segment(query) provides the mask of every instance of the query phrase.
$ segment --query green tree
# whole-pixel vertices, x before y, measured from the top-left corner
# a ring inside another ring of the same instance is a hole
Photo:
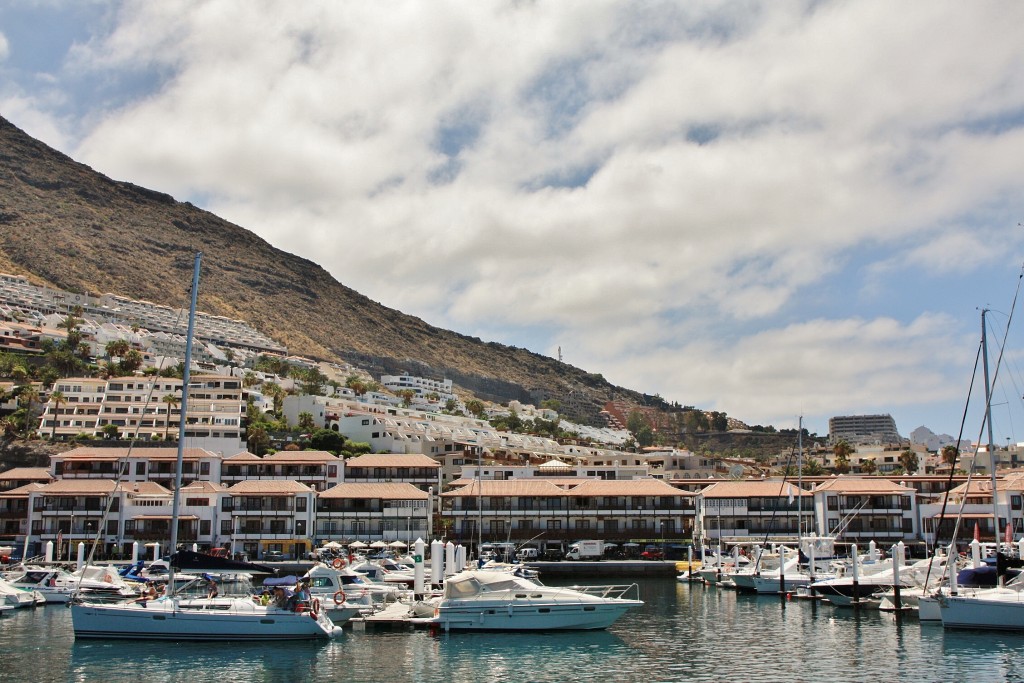
[[[820,461],[812,457],[808,457],[803,464],[802,474],[809,476],[818,476],[824,473],[824,469]]]
[[[144,360],[143,356],[138,350],[130,349],[121,359],[118,365],[120,373],[125,376],[133,375],[141,366]]]
[[[402,389],[397,392],[398,397],[402,398],[402,403],[404,407],[409,407],[416,395],[415,391],[411,389]]]
[[[833,446],[833,451],[835,458],[834,472],[841,474],[850,472],[850,457],[854,451],[852,447],[846,440],[841,440]]]
[[[53,404],[52,422],[50,438],[51,441],[55,439],[55,431],[59,419],[58,417],[60,406],[67,402],[65,395],[60,390],[56,390],[50,393],[49,402]]]
[[[298,418],[298,428],[303,432],[310,433],[316,429],[314,417],[311,413],[304,411],[299,413]]]
[[[20,388],[19,395],[19,408],[23,410],[23,433],[25,438],[28,438],[33,426],[32,411],[34,403],[39,399],[39,391],[34,385],[28,384]]]
[[[256,424],[250,424],[247,431],[247,443],[249,451],[256,455],[261,455],[261,451],[265,450],[270,442],[269,433],[261,422]]]
[[[165,442],[168,438],[168,434],[171,423],[171,414],[173,409],[178,407],[180,403],[180,399],[178,395],[172,393],[168,393],[163,396],[161,400],[166,406],[166,416],[164,438]]]
[[[959,450],[954,444],[946,444],[941,451],[941,455],[943,462],[947,465],[952,466],[956,461],[959,455]]]
[[[454,413],[458,407],[458,401],[453,398],[447,400],[445,404],[444,411],[448,413]]]
[[[344,449],[346,441],[346,437],[337,432],[330,429],[317,429],[312,434],[310,438],[310,447],[316,450],[331,452],[335,454],[339,453]]]
[[[107,424],[102,427],[102,431],[106,439],[111,440],[116,440],[120,438],[120,434],[119,427],[114,424]]]
[[[728,420],[726,412],[714,411],[711,414],[710,426],[712,430],[718,432],[723,432],[728,431]]]
[[[877,471],[877,466],[874,460],[869,458],[861,461],[860,465],[860,469],[861,473],[866,474],[873,474]]]
[[[912,474],[918,470],[919,462],[917,454],[912,449],[906,449],[899,455],[899,461],[905,472]]]
[[[472,415],[480,419],[484,419],[485,415],[485,407],[483,403],[476,399],[471,399],[465,403],[466,410]]]
[[[132,348],[129,342],[124,339],[117,339],[109,342],[104,346],[108,364],[112,362],[115,357],[119,359],[125,356]]]

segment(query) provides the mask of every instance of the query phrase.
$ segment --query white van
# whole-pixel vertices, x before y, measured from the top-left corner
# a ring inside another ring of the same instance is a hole
[[[533,560],[537,560],[539,556],[539,550],[534,547],[522,547],[516,554],[516,559],[522,562]]]

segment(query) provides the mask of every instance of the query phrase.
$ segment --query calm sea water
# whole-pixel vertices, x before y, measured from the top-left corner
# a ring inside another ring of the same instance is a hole
[[[943,681],[1024,681],[1024,635],[947,631],[909,618],[897,623],[893,617],[874,612],[854,612],[825,605],[754,596],[667,580],[647,580],[640,584],[645,607],[628,613],[607,631],[592,633],[508,634],[488,633],[433,635],[423,630],[404,632],[349,632],[332,642],[233,645],[225,644],[74,641],[69,610],[57,605],[0,616],[0,681],[167,681],[187,683],[206,681],[396,681],[400,683],[482,681],[815,681]]]

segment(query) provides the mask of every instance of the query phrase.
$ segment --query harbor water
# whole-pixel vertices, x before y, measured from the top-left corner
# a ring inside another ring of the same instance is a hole
[[[554,633],[432,633],[426,630],[370,632],[348,630],[336,641],[245,644],[108,641],[74,641],[69,609],[57,606],[9,612],[0,618],[0,681],[167,681],[190,683],[205,681],[401,681],[405,682],[516,681],[873,681],[1024,681],[1024,635],[945,630],[941,627],[873,611],[860,612],[774,596],[754,596],[666,579],[646,579],[640,585],[644,608],[629,612],[607,631]]]

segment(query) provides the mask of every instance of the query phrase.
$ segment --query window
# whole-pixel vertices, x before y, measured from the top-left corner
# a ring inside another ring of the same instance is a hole
[[[222,535],[227,535],[231,534],[232,530],[232,522],[229,518],[221,521],[220,530]]]
[[[576,530],[589,530],[591,526],[590,520],[575,520],[574,526]]]
[[[222,499],[222,511],[232,511],[232,497],[226,497]]]
[[[297,497],[296,500],[296,511],[301,512],[306,511],[307,507],[307,499],[304,497]]]
[[[547,520],[546,528],[549,530],[559,530],[562,528],[562,524],[561,520]]]
[[[209,506],[209,498],[186,498],[185,503],[186,506]]]
[[[210,535],[211,531],[211,520],[200,520],[200,535],[206,536]]]
[[[136,475],[146,475],[146,462],[136,462]]]
[[[200,476],[208,476],[210,473],[210,462],[200,462]]]

